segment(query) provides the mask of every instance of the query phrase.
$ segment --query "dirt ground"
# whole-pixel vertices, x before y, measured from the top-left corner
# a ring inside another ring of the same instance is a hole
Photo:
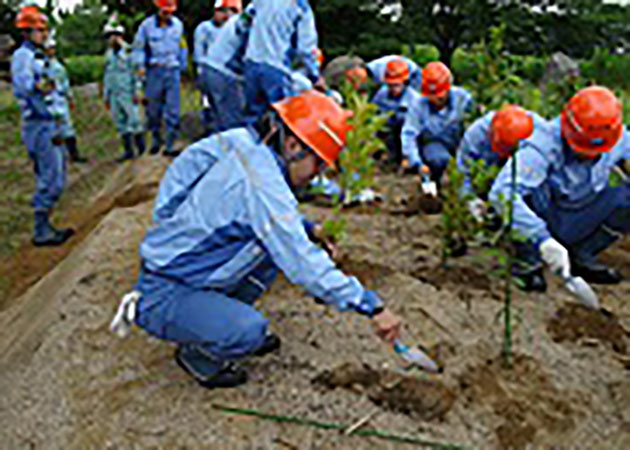
[[[373,336],[368,322],[357,315],[336,313],[316,304],[299,289],[280,278],[260,304],[284,342],[280,353],[246,362],[252,381],[238,389],[209,391],[202,389],[173,363],[173,347],[138,330],[123,341],[108,333],[108,325],[122,294],[132,286],[138,270],[137,248],[150,221],[151,201],[165,166],[161,160],[146,158],[117,170],[95,203],[79,209],[84,225],[70,252],[23,295],[3,300],[0,315],[0,438],[1,448],[87,449],[172,448],[281,449],[403,448],[409,444],[395,444],[372,437],[347,436],[339,432],[226,414],[214,408],[217,404],[349,425],[369,415],[368,427],[476,449],[630,449],[630,284],[596,288],[606,311],[597,314],[578,308],[550,275],[548,294],[516,295],[515,360],[511,371],[501,364],[502,327],[497,315],[502,309],[500,282],[472,257],[454,260],[448,270],[440,266],[440,217],[415,214],[416,202],[407,195],[414,182],[386,177],[378,179],[389,199],[379,212],[348,210],[349,239],[342,246],[341,267],[380,293],[405,320],[407,342],[424,344],[446,368],[441,376],[398,372],[396,356]],[[630,240],[625,239],[604,256],[630,277]],[[306,205],[305,212],[313,218],[326,218],[330,210]]]

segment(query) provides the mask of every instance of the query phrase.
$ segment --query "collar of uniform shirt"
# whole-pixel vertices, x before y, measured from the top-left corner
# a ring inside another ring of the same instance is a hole
[[[156,25],[159,29],[160,25],[160,18],[158,14],[157,14],[154,16],[155,18]],[[173,23],[173,20],[171,16],[166,22],[166,27],[170,27]]]

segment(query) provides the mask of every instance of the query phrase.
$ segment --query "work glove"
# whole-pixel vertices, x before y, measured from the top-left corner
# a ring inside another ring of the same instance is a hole
[[[568,250],[561,244],[553,238],[549,238],[542,242],[539,248],[541,256],[544,261],[550,268],[552,272],[564,278],[571,278],[570,261]]]
[[[486,205],[484,201],[477,197],[469,201],[467,205],[470,213],[474,218],[477,222],[482,223],[484,220],[486,213]]]

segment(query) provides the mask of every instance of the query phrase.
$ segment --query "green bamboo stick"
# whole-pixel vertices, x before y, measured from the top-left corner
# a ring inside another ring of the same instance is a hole
[[[217,404],[213,404],[212,407],[225,413],[239,415],[256,417],[264,420],[268,420],[280,423],[287,423],[327,430],[336,430],[343,431],[348,429],[349,425],[337,423],[324,422],[292,416],[271,414],[251,409],[237,408]],[[350,436],[376,437],[382,439],[395,442],[413,444],[443,450],[458,450],[466,448],[459,444],[446,444],[429,441],[418,438],[391,433],[387,431],[376,429],[359,429],[351,433]]]
[[[507,368],[511,368],[513,361],[513,348],[511,306],[512,299],[513,269],[513,251],[512,247],[513,239],[513,217],[514,203],[516,191],[516,178],[517,172],[516,157],[516,153],[512,156],[511,163],[511,173],[512,177],[511,184],[510,198],[508,202],[508,226],[507,235],[509,240],[508,244],[509,246],[507,254],[505,288],[504,325],[504,361]]]

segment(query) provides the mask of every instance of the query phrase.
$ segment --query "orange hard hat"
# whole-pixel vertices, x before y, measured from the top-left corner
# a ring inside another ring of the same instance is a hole
[[[227,8],[228,9],[234,9],[241,13],[242,9],[242,0],[216,0],[214,6],[215,9]]]
[[[516,105],[507,105],[495,113],[491,123],[491,143],[492,151],[502,157],[507,157],[512,150],[517,146],[521,140],[530,137],[534,129],[534,124],[533,115],[521,107]]]
[[[449,68],[441,62],[429,62],[422,72],[422,84],[421,91],[424,96],[443,97],[447,95],[451,87],[453,77]]]
[[[354,88],[357,89],[359,88],[368,81],[368,75],[367,70],[363,67],[357,67],[359,66],[346,70],[345,75],[346,80],[351,83]]]
[[[21,9],[16,18],[15,25],[18,29],[43,29],[47,28],[47,18],[39,11],[38,7],[34,6],[26,6]]]
[[[316,48],[315,51],[315,56],[319,66],[321,67],[323,65],[325,58],[323,52],[320,48]]]
[[[334,166],[339,154],[345,145],[347,132],[351,129],[348,119],[353,115],[352,111],[345,110],[331,98],[314,90],[308,90],[297,96],[287,98],[272,105],[283,121],[296,136],[330,166]]]
[[[174,13],[177,9],[177,0],[154,0],[154,4],[161,10],[163,10],[169,13]]]
[[[613,92],[602,86],[593,86],[581,90],[573,96],[565,106],[561,115],[561,128],[563,136],[574,151],[588,156],[595,157],[601,153],[609,152],[616,144],[622,135],[623,127],[622,119],[623,113],[622,105]]]
[[[385,83],[390,84],[400,84],[404,83],[408,80],[410,75],[409,64],[400,58],[395,58],[397,59],[393,59],[387,63],[384,78]]]

